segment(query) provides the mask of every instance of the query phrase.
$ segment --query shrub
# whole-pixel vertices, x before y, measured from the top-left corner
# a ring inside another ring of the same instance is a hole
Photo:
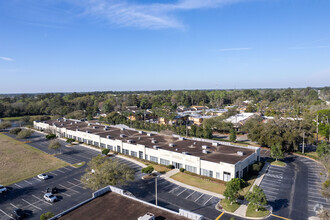
[[[48,213],[44,213],[40,216],[40,220],[47,220],[53,217],[54,217],[54,213],[50,212],[46,212]]]
[[[70,144],[75,141],[75,139],[69,138],[65,141]]]
[[[167,172],[163,170],[158,172],[161,174],[165,174]]]
[[[174,169],[175,168],[174,165],[170,165],[172,164],[165,166],[170,169]]]
[[[110,151],[109,149],[103,149],[102,152],[103,155],[107,155]]]
[[[11,127],[11,123],[8,121],[3,121],[5,122],[1,122],[0,125],[0,129],[5,129]]]
[[[146,167],[141,169],[142,174],[143,173],[147,173],[148,174],[153,172],[154,168],[150,165]]]
[[[55,139],[56,137],[56,135],[54,134],[48,134],[44,137],[46,137],[46,139],[51,140],[51,139]]]
[[[12,134],[16,135],[23,130],[20,128],[14,128],[10,130],[10,134]]]
[[[257,173],[260,172],[260,171],[262,168],[264,164],[261,162],[257,162],[253,164],[252,167],[252,171],[253,173]]]
[[[27,129],[23,129],[25,130],[21,130],[17,135],[16,138],[21,139],[30,137],[34,132],[34,131]]]
[[[186,170],[183,168],[178,169],[181,171],[179,172],[184,172]]]

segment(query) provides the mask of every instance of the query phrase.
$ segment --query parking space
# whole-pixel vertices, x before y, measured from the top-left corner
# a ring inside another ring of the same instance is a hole
[[[274,202],[280,198],[279,192],[281,188],[283,177],[284,172],[285,168],[274,166],[270,165],[260,185],[264,192],[268,201],[270,202]]]

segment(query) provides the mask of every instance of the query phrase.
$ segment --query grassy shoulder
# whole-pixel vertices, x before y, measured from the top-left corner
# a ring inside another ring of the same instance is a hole
[[[316,152],[308,152],[306,153],[298,152],[298,151],[294,153],[297,154],[309,157],[310,158],[315,160],[319,160],[318,156]]]
[[[41,173],[47,172],[69,165],[63,161],[41,151],[26,144],[0,133],[0,180],[1,180],[0,184],[5,185],[9,185],[14,183],[37,175]]]
[[[86,162],[84,161],[80,162],[77,163],[71,165],[74,167],[77,168],[84,166]]]
[[[234,201],[232,205],[231,202],[226,199],[222,199],[220,203],[222,207],[225,211],[232,212],[234,212],[239,208],[240,204],[239,204],[235,202]]]
[[[210,179],[204,178],[201,176],[196,176],[189,174],[180,172],[170,177],[173,179],[183,183],[189,185],[196,187],[213,192],[221,194],[223,194],[223,193],[225,189],[225,182],[218,180],[211,181]]]
[[[279,166],[284,167],[286,166],[285,162],[279,161],[274,161],[270,163],[272,164],[271,165]]]
[[[264,217],[268,215],[269,214],[269,210],[268,210],[264,208],[262,208],[257,211],[256,212],[256,207],[250,204],[251,205],[248,205],[246,213],[247,218],[248,217]]]

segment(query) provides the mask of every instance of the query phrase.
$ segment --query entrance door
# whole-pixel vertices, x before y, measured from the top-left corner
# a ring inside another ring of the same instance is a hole
[[[178,169],[182,168],[182,164],[181,163],[173,162],[172,161],[172,165],[177,169]]]

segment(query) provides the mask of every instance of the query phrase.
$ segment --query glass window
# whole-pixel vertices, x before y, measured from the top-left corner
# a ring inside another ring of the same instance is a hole
[[[136,157],[137,157],[137,152],[133,151],[131,151],[131,156]]]
[[[158,157],[150,156],[150,161],[152,161],[158,163]]]
[[[171,163],[169,162],[171,161],[160,158],[160,164],[164,165],[168,165]]]
[[[195,173],[197,173],[197,168],[189,165],[185,165],[185,169],[190,172]]]

